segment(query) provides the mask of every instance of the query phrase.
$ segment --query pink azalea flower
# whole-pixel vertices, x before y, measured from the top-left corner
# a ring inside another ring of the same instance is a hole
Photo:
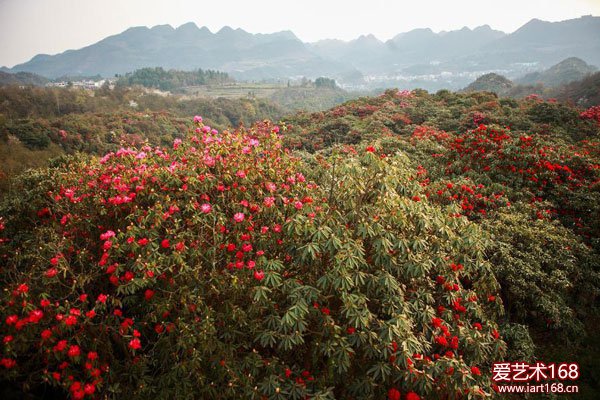
[[[102,240],[104,241],[110,238],[115,236],[115,232],[111,230],[109,230],[104,233],[100,235],[100,240]]]
[[[216,163],[214,158],[212,156],[206,155],[204,158],[204,164],[209,167],[213,167],[215,164]]]
[[[239,223],[243,221],[244,221],[245,217],[244,213],[236,213],[233,218],[234,218],[235,221]]]
[[[265,197],[264,200],[264,205],[269,208],[273,206],[275,202],[275,198],[273,197]]]

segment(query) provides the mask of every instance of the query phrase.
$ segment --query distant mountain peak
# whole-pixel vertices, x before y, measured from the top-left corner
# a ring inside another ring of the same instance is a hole
[[[585,61],[580,58],[576,57],[569,57],[556,64],[555,67],[558,66],[565,64],[575,64],[585,66],[589,66]]]
[[[518,80],[519,83],[528,84],[535,84],[540,83],[549,87],[554,87],[574,81],[580,80],[597,71],[596,67],[590,65],[580,58],[576,57],[569,57],[552,66],[544,71],[531,73],[524,76]]]
[[[175,29],[169,24],[164,24],[160,25],[157,25],[152,27],[151,30],[154,31],[172,31]]]
[[[497,93],[500,94],[505,92],[514,86],[514,84],[512,81],[501,75],[496,73],[488,73],[478,77],[477,79],[461,91],[465,92],[486,91]]]
[[[234,29],[232,27],[225,25],[219,31],[218,30],[216,34],[225,34],[234,32]]]
[[[598,69],[591,65],[590,65],[580,58],[576,57],[569,57],[556,64],[547,70],[546,72],[551,73],[561,73],[564,71],[570,70],[574,73],[588,74],[594,72]]]
[[[369,34],[365,35],[361,35],[356,39],[351,42],[360,43],[366,43],[381,44],[382,42],[376,37],[372,34]]]
[[[190,22],[183,24],[176,28],[177,31],[195,31],[200,30],[197,25],[193,22]],[[205,28],[207,27],[202,27]]]
[[[275,32],[271,34],[257,34],[258,37],[260,35],[265,36],[269,36],[278,38],[286,40],[293,40],[300,41],[300,39],[290,30],[282,30],[284,31]]]
[[[433,35],[435,34],[432,30],[431,28],[417,28],[406,32],[406,35],[419,35],[423,34],[427,35],[431,34]]]
[[[151,29],[146,26],[135,26],[127,29],[123,32],[122,33],[122,34],[138,32],[148,31]]]

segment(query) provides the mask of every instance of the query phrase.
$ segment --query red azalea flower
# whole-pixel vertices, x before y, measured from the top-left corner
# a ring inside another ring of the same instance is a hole
[[[458,337],[457,336],[453,336],[451,340],[450,347],[454,349],[458,349],[459,341]]]
[[[90,395],[94,394],[95,390],[95,386],[93,384],[89,384],[89,383],[84,385],[84,393],[88,395]]]
[[[399,390],[395,388],[391,388],[388,392],[388,399],[391,400],[400,400],[401,396],[401,394]]]
[[[46,271],[45,276],[48,278],[52,278],[56,276],[58,272],[56,268],[51,268]]]
[[[17,290],[18,292],[23,294],[28,292],[29,290],[29,288],[27,284],[22,284],[18,286]]]
[[[255,270],[254,273],[254,278],[260,281],[264,279],[264,271],[260,270]]]
[[[141,348],[141,343],[139,339],[137,338],[133,338],[129,343],[129,347],[134,350],[137,350]]]
[[[36,323],[40,321],[43,317],[44,314],[43,313],[41,310],[37,309],[38,310],[32,310],[29,314],[28,318],[30,323]]]
[[[408,394],[407,392],[406,400],[421,400],[420,396],[413,392],[409,392]]]
[[[80,354],[80,350],[79,346],[75,345],[71,345],[67,353],[69,357],[78,357]]]
[[[4,368],[9,369],[14,368],[16,365],[16,360],[8,358],[2,358],[0,361],[0,366],[1,364]]]
[[[150,289],[147,289],[144,294],[144,297],[146,301],[148,301],[152,299],[155,293],[155,291]]]

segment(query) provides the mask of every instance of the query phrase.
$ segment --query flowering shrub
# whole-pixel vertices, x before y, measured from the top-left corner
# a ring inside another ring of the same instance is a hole
[[[449,214],[456,218],[464,216],[477,224],[491,239],[484,251],[484,259],[491,263],[493,273],[501,288],[497,299],[501,299],[505,314],[499,330],[508,347],[506,359],[514,361],[545,357],[560,362],[567,358],[584,360],[600,350],[593,340],[598,312],[596,305],[600,287],[598,264],[600,249],[600,125],[595,123],[597,107],[583,111],[569,105],[544,100],[538,96],[530,96],[524,100],[500,99],[489,93],[457,94],[442,90],[434,95],[416,90],[408,97],[399,99],[395,90],[374,98],[362,98],[342,105],[344,113],[325,112],[325,119],[308,114],[288,119],[292,126],[283,136],[286,143],[311,151],[310,142],[320,140],[323,126],[343,121],[350,132],[358,132],[362,141],[344,149],[347,158],[368,149],[387,160],[407,156],[412,173],[406,178],[421,187],[409,197],[417,204],[426,203],[446,207]],[[360,118],[351,111],[369,106],[379,108]],[[598,368],[597,357],[584,368],[594,370]],[[403,123],[394,123],[394,115],[407,116]]]
[[[600,106],[593,106],[584,111],[580,113],[580,118],[594,121],[597,125],[600,125]]]
[[[495,321],[502,309],[490,266],[482,259],[485,242],[478,227],[464,218],[455,218],[444,208],[428,202],[421,186],[411,178],[412,171],[403,157],[381,158],[373,148],[352,157],[337,155],[300,162],[282,148],[277,127],[264,122],[249,130],[217,133],[196,118],[197,130],[185,140],[175,140],[171,148],[122,149],[98,159],[77,157],[41,173],[33,172],[22,178],[23,191],[2,207],[0,277],[5,288],[0,301],[1,376],[24,391],[53,387],[76,399],[110,396],[141,398],[369,398],[391,396],[460,398],[465,394],[481,398],[490,393],[490,363],[500,358],[506,349]]]
[[[592,238],[597,237],[598,222],[589,215],[598,215],[598,203],[589,200],[597,196],[595,189],[599,183],[598,166],[594,161],[598,146],[585,143],[567,148],[548,145],[535,136],[515,133],[506,128],[481,125],[476,129],[454,135],[418,126],[410,139],[414,147],[429,149],[431,158],[423,160],[428,167],[418,166],[416,175],[431,201],[440,204],[457,203],[460,207],[459,213],[479,222],[495,238],[486,253],[502,288],[502,295],[507,313],[513,321],[527,324],[533,328],[558,330],[575,340],[583,337],[583,324],[599,292],[600,282],[590,247],[598,244]],[[553,218],[561,219],[565,226],[558,226]],[[575,225],[575,233],[564,227]]]

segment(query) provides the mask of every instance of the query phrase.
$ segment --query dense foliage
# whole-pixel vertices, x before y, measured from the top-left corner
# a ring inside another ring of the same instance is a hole
[[[282,88],[276,91],[269,97],[271,101],[289,112],[306,111],[316,111],[328,109],[358,96],[345,91],[335,86],[335,81],[329,80],[324,81],[318,84],[319,79],[327,79],[325,78],[318,78],[313,87],[312,85]],[[327,81],[333,82],[329,85]]]
[[[593,330],[598,317],[600,230],[600,160],[598,108],[581,109],[531,96],[523,100],[499,99],[491,93],[454,94],[391,90],[378,97],[358,99],[324,112],[292,116],[281,129],[267,121],[233,131],[216,131],[195,118],[196,128],[188,132],[183,125],[175,136],[163,135],[156,144],[132,143],[98,158],[81,155],[55,161],[51,167],[26,173],[15,181],[12,194],[0,205],[0,279],[5,289],[0,298],[0,375],[8,391],[82,398],[107,397],[321,399],[447,399],[495,397],[490,365],[496,361],[581,362],[583,392],[594,398],[597,361]]]
[[[598,315],[596,303],[599,288],[600,216],[600,159],[598,107],[582,110],[533,96],[521,101],[501,99],[490,93],[454,94],[444,91],[431,95],[424,92],[389,91],[380,97],[359,99],[322,113],[302,114],[289,118],[288,133],[284,139],[289,146],[314,152],[338,144],[370,147],[387,155],[399,151],[408,155],[430,202],[443,205],[457,204],[460,213],[478,224],[492,239],[484,258],[493,265],[494,273],[501,287],[501,296],[511,329],[520,326],[526,327],[525,336],[513,332],[519,343],[510,343],[511,360],[553,353],[558,359],[598,351],[596,343],[590,341]],[[592,386],[598,387],[597,377],[589,377]],[[537,350],[527,344],[532,336]],[[598,368],[596,361],[586,369]]]
[[[48,81],[48,79],[36,74],[25,72],[18,72],[14,74],[0,71],[0,86],[13,85],[31,85],[40,86],[46,84]]]
[[[234,99],[219,98],[215,99],[203,98],[194,98],[178,96],[164,96],[147,92],[143,90],[118,86],[113,89],[106,87],[93,91],[88,91],[76,89],[7,86],[0,88],[0,115],[8,120],[30,119],[60,117],[71,114],[96,113],[109,113],[134,109],[140,111],[170,112],[178,116],[185,116],[194,115],[194,112],[201,111],[217,123],[236,126],[241,122],[249,125],[257,119],[278,117],[283,111],[275,105],[264,100]]]
[[[572,82],[557,90],[555,97],[561,101],[565,102],[570,101],[576,104],[586,107],[596,106],[600,105],[600,72],[597,72],[580,81]]]

